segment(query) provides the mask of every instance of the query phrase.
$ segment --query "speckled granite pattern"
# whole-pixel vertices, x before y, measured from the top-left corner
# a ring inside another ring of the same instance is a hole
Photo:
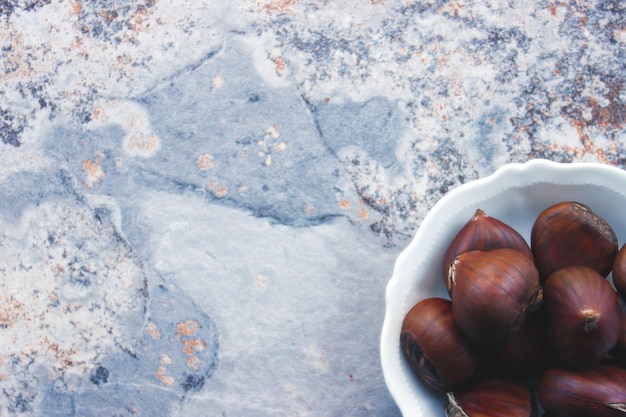
[[[207,415],[216,416],[399,416],[385,386],[377,354],[384,309],[384,290],[395,260],[433,204],[454,187],[489,174],[506,163],[542,158],[563,162],[596,161],[622,167],[626,165],[624,118],[626,114],[626,5],[614,0],[581,1],[237,0],[93,0],[0,0],[0,397],[0,415],[47,416]]]

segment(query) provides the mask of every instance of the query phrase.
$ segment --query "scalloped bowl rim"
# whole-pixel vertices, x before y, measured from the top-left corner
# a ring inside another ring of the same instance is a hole
[[[490,175],[464,184],[454,189],[439,200],[427,214],[412,240],[397,258],[385,295],[386,309],[380,341],[381,362],[384,378],[390,393],[398,406],[404,417],[429,417],[443,414],[444,399],[434,395],[417,380],[403,357],[400,349],[399,336],[403,318],[410,308],[421,299],[431,296],[447,297],[442,275],[440,261],[447,244],[478,208],[510,225],[520,232],[529,242],[531,223],[542,210],[559,201],[576,200],[588,205],[599,215],[607,220],[616,231],[620,246],[626,241],[626,216],[620,220],[621,207],[626,207],[626,171],[606,164],[591,162],[561,163],[538,159],[505,165]]]

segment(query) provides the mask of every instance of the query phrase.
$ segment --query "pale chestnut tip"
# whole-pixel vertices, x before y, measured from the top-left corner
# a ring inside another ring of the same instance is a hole
[[[455,283],[456,269],[457,259],[456,259],[452,262],[451,262],[449,267],[447,277],[446,284],[449,295],[452,295],[453,290]]]

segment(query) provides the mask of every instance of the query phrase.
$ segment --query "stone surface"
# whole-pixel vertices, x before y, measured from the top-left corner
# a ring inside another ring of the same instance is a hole
[[[192,1],[116,0],[0,0],[0,336],[0,414],[29,416],[174,415],[261,416],[400,416],[381,374],[378,346],[384,311],[384,291],[395,261],[430,208],[448,191],[510,163],[542,158],[563,162],[596,161],[624,168],[626,162],[624,120],[626,113],[626,12],[619,1],[424,1],[390,0],[329,1],[275,0]]]

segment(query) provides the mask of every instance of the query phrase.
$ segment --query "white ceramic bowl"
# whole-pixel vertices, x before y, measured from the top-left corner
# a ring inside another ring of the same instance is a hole
[[[534,221],[541,211],[553,204],[561,201],[572,200],[586,204],[613,227],[618,237],[620,247],[626,240],[626,171],[600,163],[580,163],[564,164],[541,160],[532,160],[526,163],[506,165],[489,176],[460,186],[443,197],[428,213],[411,242],[397,259],[392,276],[386,290],[386,311],[381,338],[381,358],[384,377],[390,393],[398,405],[404,417],[430,417],[443,416],[444,398],[434,396],[415,376],[401,353],[399,337],[404,316],[419,300],[433,296],[448,297],[441,271],[442,257],[449,243],[459,230],[472,216],[477,208],[481,208],[489,215],[503,221],[513,227],[530,243],[530,232]]]

